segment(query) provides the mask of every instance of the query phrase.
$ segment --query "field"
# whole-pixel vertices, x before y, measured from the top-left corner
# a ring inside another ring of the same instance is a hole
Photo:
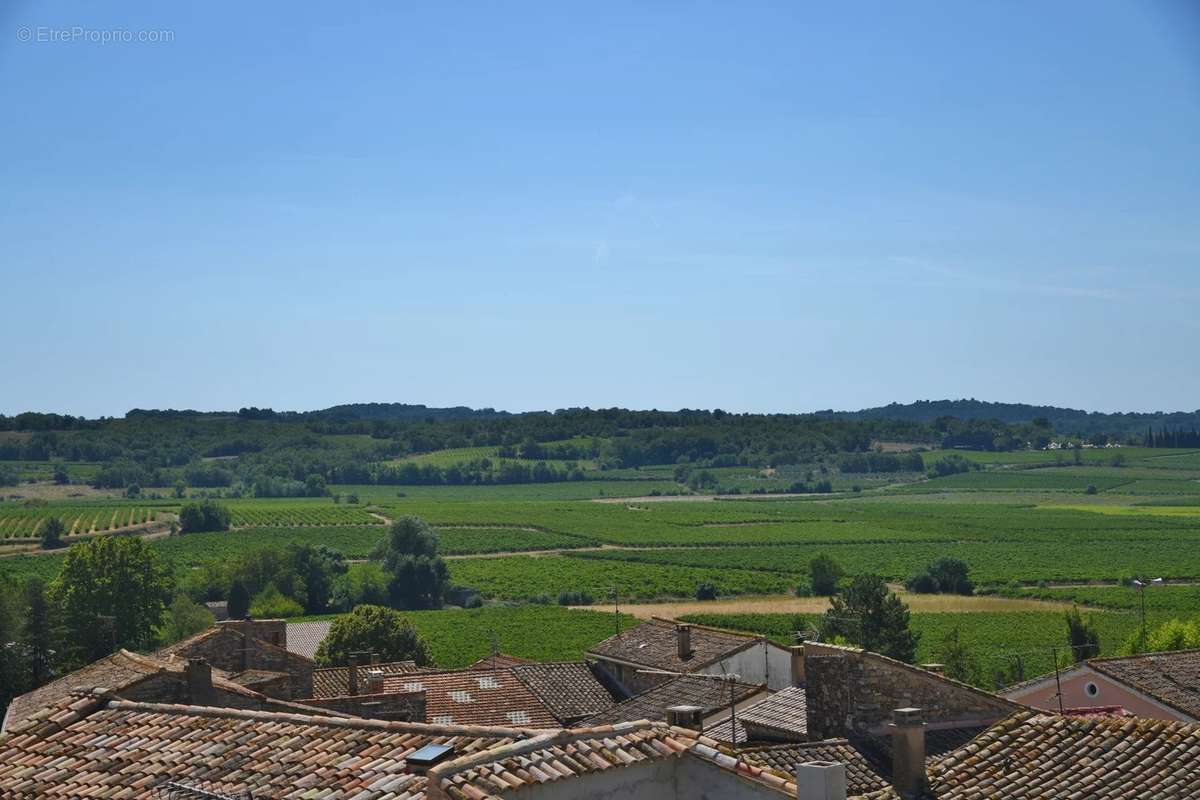
[[[38,537],[46,520],[55,516],[64,523],[66,535],[75,535],[94,532],[102,532],[140,524],[154,520],[157,514],[154,509],[138,506],[116,505],[100,505],[78,506],[55,505],[51,506],[19,507],[0,507],[0,540]]]
[[[618,619],[612,612],[567,609],[557,606],[530,605],[517,607],[497,606],[475,609],[454,609],[434,611],[411,611],[403,613],[428,643],[436,666],[444,668],[462,668],[491,653],[493,640],[501,652],[524,658],[542,661],[578,660],[589,647],[616,632],[618,624],[622,630],[632,627],[638,620],[623,613]],[[332,617],[315,617],[305,619],[326,619]]]
[[[694,496],[673,480],[674,465],[590,473],[588,481],[484,486],[332,486],[343,498],[357,494],[357,504],[336,504],[329,498],[227,500],[235,522],[233,531],[158,538],[149,543],[181,575],[196,567],[291,543],[328,545],[344,554],[357,577],[379,572],[379,564],[364,563],[384,535],[386,521],[405,515],[420,516],[434,527],[454,583],[476,589],[489,605],[473,611],[413,612],[435,643],[440,664],[462,665],[487,652],[488,630],[498,631],[505,651],[537,657],[569,657],[607,633],[612,614],[583,615],[553,605],[562,591],[588,592],[600,610],[612,602],[614,589],[622,604],[686,600],[708,615],[694,598],[700,584],[713,584],[722,599],[789,595],[807,580],[808,564],[817,554],[830,554],[850,574],[874,572],[897,584],[942,555],[964,559],[982,590],[1024,600],[1022,611],[946,597],[940,613],[930,613],[924,598],[914,605],[914,627],[923,634],[920,657],[929,660],[949,627],[959,625],[987,675],[1011,668],[1018,655],[1029,675],[1050,667],[1050,647],[1064,643],[1061,602],[1091,607],[1105,652],[1115,652],[1138,625],[1137,594],[1117,583],[1134,575],[1168,578],[1182,584],[1200,581],[1200,451],[1081,450],[1079,466],[1070,452],[956,453],[980,464],[983,469],[931,480],[917,474],[843,474],[827,469],[832,495],[748,495],[756,489],[781,489],[820,464],[771,471],[742,467],[713,469],[723,487],[741,490],[741,496]],[[178,501],[97,501],[33,506],[0,504],[0,537],[31,536],[43,518],[55,513],[76,529],[100,532],[178,509]],[[1177,585],[1146,590],[1150,621],[1200,614],[1200,587]],[[796,613],[746,613],[704,617],[710,622],[756,630],[788,640]],[[62,555],[0,557],[0,576],[54,578]],[[420,459],[460,459],[466,451],[438,451]],[[463,643],[455,646],[454,626],[463,626]],[[927,464],[948,454],[924,453]],[[655,493],[677,495],[658,503]]]

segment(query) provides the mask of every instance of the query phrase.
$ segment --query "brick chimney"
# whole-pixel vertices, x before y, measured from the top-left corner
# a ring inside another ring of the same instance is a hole
[[[847,785],[845,765],[830,761],[812,761],[796,765],[795,780],[797,788],[797,800],[847,800]]]
[[[904,798],[916,798],[924,787],[926,779],[925,766],[925,726],[922,709],[909,707],[894,710],[890,726],[892,738],[893,768],[892,786]]]
[[[198,706],[216,706],[216,695],[212,681],[212,668],[206,660],[198,658],[190,658],[187,663],[185,673],[189,703]]]
[[[366,673],[366,685],[365,694],[382,694],[384,691],[384,684],[385,674],[383,670],[379,669],[368,669]]]
[[[686,660],[690,658],[692,654],[691,639],[691,626],[686,624],[681,624],[676,626],[676,632],[678,653],[678,657],[682,660]]]
[[[789,647],[790,653],[790,686],[806,686],[805,658],[805,649],[803,645]]]

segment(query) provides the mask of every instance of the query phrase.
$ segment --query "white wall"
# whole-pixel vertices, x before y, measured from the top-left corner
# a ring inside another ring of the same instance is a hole
[[[791,657],[788,651],[770,643],[761,642],[721,662],[716,663],[701,671],[707,675],[738,674],[742,683],[755,684],[766,683],[771,690],[779,690],[791,686]]]

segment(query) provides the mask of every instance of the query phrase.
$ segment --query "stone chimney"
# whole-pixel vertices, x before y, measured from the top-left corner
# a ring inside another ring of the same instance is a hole
[[[198,658],[190,658],[187,663],[185,673],[189,704],[199,706],[216,706],[216,695],[212,681],[212,668],[206,660]]]
[[[889,726],[892,737],[893,767],[893,787],[905,799],[918,797],[926,782],[925,763],[925,726],[922,709],[908,707],[893,710],[893,719]]]
[[[349,696],[357,696],[359,692],[358,670],[360,653],[354,652],[350,654],[350,659],[348,667],[348,692]]]
[[[790,686],[806,686],[805,658],[805,649],[803,645],[789,647],[790,653]]]
[[[814,761],[797,764],[795,778],[797,789],[797,800],[847,800],[847,785],[845,765],[830,761]]]
[[[382,694],[384,691],[384,684],[385,674],[383,670],[379,669],[368,669],[366,675],[366,685],[365,694]]]
[[[672,706],[666,709],[667,721],[669,725],[697,731],[701,731],[703,727],[704,710],[701,706],[689,705]]]
[[[690,658],[692,654],[691,639],[691,626],[686,624],[681,624],[676,626],[678,657],[682,660],[686,660]]]

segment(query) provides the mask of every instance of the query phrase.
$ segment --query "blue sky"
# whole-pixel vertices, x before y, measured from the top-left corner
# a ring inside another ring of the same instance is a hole
[[[342,402],[388,401],[523,409],[594,406],[800,411],[949,397],[1048,403],[1102,410],[1197,409],[1200,398],[1200,11],[1186,0],[1047,3],[600,3],[590,4],[7,3],[0,10],[0,260],[5,298],[0,304],[0,413],[32,409],[119,415],[131,407],[312,409]],[[109,30],[170,32],[168,42],[88,42]]]

